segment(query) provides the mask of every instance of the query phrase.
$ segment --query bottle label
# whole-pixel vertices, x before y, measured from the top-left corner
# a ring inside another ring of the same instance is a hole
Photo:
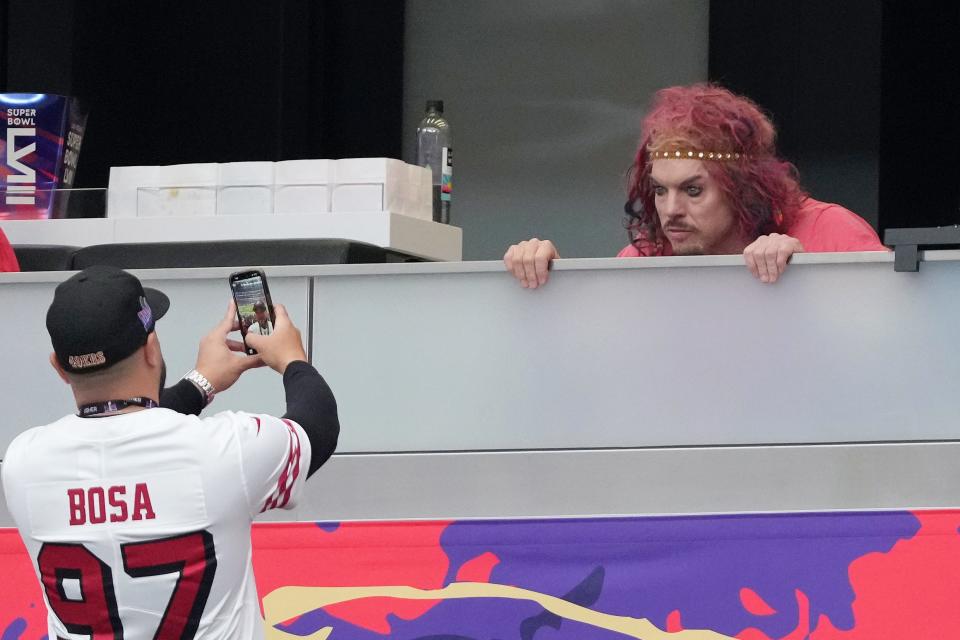
[[[451,201],[452,195],[453,152],[452,147],[443,147],[442,151],[441,176],[441,201]]]

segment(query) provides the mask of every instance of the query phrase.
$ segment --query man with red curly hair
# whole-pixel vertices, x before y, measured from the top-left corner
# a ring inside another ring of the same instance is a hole
[[[640,145],[628,175],[628,200],[626,206],[631,243],[617,257],[742,254],[750,271],[763,282],[774,283],[783,272],[791,255],[802,252],[887,251],[874,230],[865,220],[843,207],[814,200],[799,187],[796,168],[776,155],[774,126],[753,101],[711,83],[660,89],[643,121]],[[507,267],[525,288],[536,288],[547,281],[549,261],[561,256],[551,241],[533,238],[510,247],[503,258]]]

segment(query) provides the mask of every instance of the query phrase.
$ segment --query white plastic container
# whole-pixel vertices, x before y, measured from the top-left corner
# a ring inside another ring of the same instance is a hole
[[[155,168],[154,185],[140,186],[137,191],[137,215],[141,217],[158,216],[213,216],[216,212],[218,169],[217,163],[203,163],[160,166]]]
[[[157,187],[156,177],[157,167],[153,166],[126,166],[124,167],[111,167],[110,172],[108,186],[107,217],[112,218],[129,218],[136,217],[138,212],[138,190],[142,187]]]
[[[219,175],[216,214],[221,215],[265,215],[273,213],[274,201],[273,195],[274,175],[274,162],[244,162],[224,163],[219,165]]]
[[[330,211],[330,201],[332,161],[324,159],[312,159],[308,160],[293,160],[276,162],[274,168],[274,213],[279,214],[293,214],[326,213]]]
[[[425,220],[432,221],[432,173],[430,168],[407,164],[407,179],[402,214],[412,217]]]
[[[331,202],[331,212],[389,211],[402,214],[408,177],[407,165],[399,160],[387,158],[355,158],[337,160],[335,164],[335,182]]]

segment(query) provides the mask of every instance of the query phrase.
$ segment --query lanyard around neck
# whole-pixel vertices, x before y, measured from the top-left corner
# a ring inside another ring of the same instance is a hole
[[[110,400],[103,402],[85,404],[78,407],[79,411],[77,415],[82,418],[100,417],[106,414],[112,414],[116,412],[132,406],[139,406],[148,409],[158,407],[159,403],[150,398],[142,397],[134,397],[123,400]]]

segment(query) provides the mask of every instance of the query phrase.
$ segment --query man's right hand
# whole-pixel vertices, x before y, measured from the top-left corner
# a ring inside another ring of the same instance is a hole
[[[255,349],[264,363],[282,375],[289,364],[295,361],[307,361],[307,356],[303,347],[301,333],[293,324],[284,306],[277,303],[274,307],[275,320],[273,333],[267,336],[247,333],[246,344]]]
[[[552,241],[533,238],[510,246],[503,258],[507,268],[521,284],[525,288],[534,289],[546,283],[549,275],[549,265],[552,260],[561,256]]]

